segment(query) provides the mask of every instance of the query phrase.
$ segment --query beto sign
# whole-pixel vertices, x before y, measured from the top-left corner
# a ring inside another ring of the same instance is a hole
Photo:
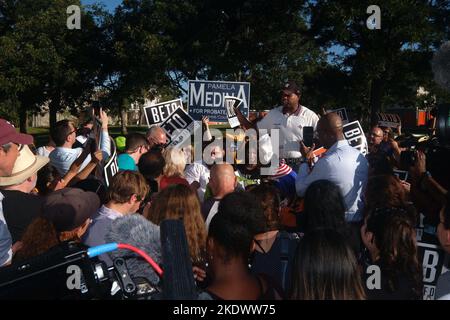
[[[148,127],[159,124],[165,121],[173,112],[179,108],[182,108],[182,103],[181,99],[177,99],[168,101],[149,106],[144,107],[144,112],[146,119]]]
[[[201,120],[202,116],[208,116],[210,121],[221,122],[228,122],[228,116],[225,104],[225,96],[232,96],[242,100],[241,110],[244,116],[248,117],[248,113],[250,102],[250,83],[246,82],[205,81],[201,80],[189,80],[188,85],[188,113],[196,120]]]

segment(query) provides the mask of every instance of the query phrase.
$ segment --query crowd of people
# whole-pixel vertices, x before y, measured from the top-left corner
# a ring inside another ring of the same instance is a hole
[[[3,267],[37,257],[66,241],[75,241],[91,247],[123,239],[131,241],[139,233],[159,232],[159,227],[165,219],[183,220],[194,281],[203,298],[216,300],[349,299],[394,299],[417,300],[423,298],[423,272],[418,250],[416,228],[423,223],[420,213],[425,214],[429,224],[435,226],[434,233],[445,251],[450,254],[450,199],[446,185],[434,178],[427,168],[425,152],[418,151],[413,162],[407,168],[402,162],[402,149],[394,138],[392,130],[374,125],[367,133],[369,152],[366,156],[350,145],[344,136],[342,119],[334,112],[318,115],[300,104],[301,90],[294,82],[289,82],[281,90],[282,105],[272,110],[262,120],[251,123],[236,110],[243,129],[281,129],[279,168],[271,175],[259,176],[261,164],[250,165],[225,162],[227,150],[216,147],[211,149],[212,165],[206,161],[190,161],[192,151],[169,146],[165,131],[159,126],[152,126],[146,134],[132,133],[127,136],[118,160],[119,171],[106,186],[98,169],[112,156],[107,114],[102,110],[96,120],[79,127],[70,120],[61,120],[51,128],[49,142],[37,149],[32,136],[18,133],[12,124],[0,118],[0,263]],[[435,298],[450,299],[450,273],[443,273],[437,282]],[[314,145],[304,145],[302,129],[305,125],[313,127],[315,134]],[[149,266],[140,268],[135,276],[158,279]],[[98,256],[108,266],[112,266],[117,254],[111,253]],[[139,226],[131,235],[123,225],[131,220]],[[434,210],[423,211],[425,199],[434,199]],[[407,180],[402,180],[394,173],[397,168],[409,173]],[[320,157],[314,153],[316,145],[327,149]],[[155,258],[164,270],[164,262],[157,251]],[[208,131],[208,119],[203,119],[203,128]],[[149,241],[159,242],[158,237],[147,237]],[[374,277],[373,270],[378,270],[379,278]],[[139,260],[134,254],[129,259]],[[161,247],[156,242],[152,248]]]

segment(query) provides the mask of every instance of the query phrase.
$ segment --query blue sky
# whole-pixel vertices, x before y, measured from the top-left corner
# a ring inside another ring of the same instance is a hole
[[[122,3],[122,0],[81,0],[81,3],[84,5],[89,5],[95,3],[100,3],[104,5],[109,11],[113,12],[116,7]]]

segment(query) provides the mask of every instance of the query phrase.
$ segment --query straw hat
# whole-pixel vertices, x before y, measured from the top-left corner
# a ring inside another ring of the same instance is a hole
[[[11,175],[7,177],[0,177],[0,186],[8,186],[20,184],[30,177],[44,166],[49,162],[49,157],[38,156],[33,154],[27,145],[21,145],[21,147],[19,150],[20,153],[15,162],[15,164]]]

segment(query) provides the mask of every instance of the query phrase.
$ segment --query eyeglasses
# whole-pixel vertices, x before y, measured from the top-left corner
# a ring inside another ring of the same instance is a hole
[[[382,135],[377,135],[377,134],[372,132],[371,134],[370,132],[370,136],[378,137],[382,137]]]
[[[74,130],[68,133],[67,136],[71,136],[70,135],[77,132],[77,129],[74,129]]]

